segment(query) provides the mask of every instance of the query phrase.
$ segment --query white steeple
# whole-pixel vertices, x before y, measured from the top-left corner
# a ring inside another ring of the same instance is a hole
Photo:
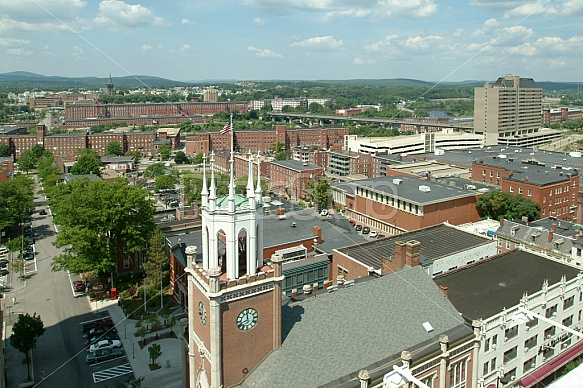
[[[262,202],[262,191],[260,179],[261,174],[260,173],[260,168],[261,164],[259,151],[258,150],[257,159],[257,183],[255,191],[255,199],[257,204],[261,204]]]
[[[202,205],[203,207],[208,205],[208,196],[209,194],[207,185],[206,172],[206,158],[207,160],[206,153],[202,156],[203,162],[203,184],[201,194],[201,199]]]
[[[209,210],[214,211],[215,209],[217,196],[216,198],[216,187],[214,173],[214,151],[212,151],[211,154],[210,167],[211,165],[211,180],[209,194]]]

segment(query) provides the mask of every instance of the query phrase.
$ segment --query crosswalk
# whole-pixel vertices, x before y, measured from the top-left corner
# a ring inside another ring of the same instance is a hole
[[[93,373],[93,377],[94,383],[97,383],[120,376],[130,373],[132,373],[132,369],[129,363],[121,365],[104,370],[97,372]]]

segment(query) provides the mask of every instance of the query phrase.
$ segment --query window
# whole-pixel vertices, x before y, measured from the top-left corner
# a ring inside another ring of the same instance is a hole
[[[548,328],[544,331],[544,338],[547,339],[548,339],[554,336],[555,334],[556,329],[555,326],[552,326]]]
[[[536,366],[536,356],[534,356],[526,361],[523,365],[523,372],[526,372],[532,369]]]
[[[511,184],[509,187],[509,191],[510,193],[514,192],[514,188]]]
[[[565,326],[569,327],[572,326],[573,322],[573,315],[570,315],[570,316],[562,320],[562,324]]]
[[[556,315],[557,311],[557,304],[554,305],[546,309],[545,314],[545,316],[546,318],[550,318]]]
[[[436,375],[434,373],[433,375],[426,377],[420,379],[420,381],[430,388],[433,388],[433,383],[435,379]]]
[[[517,346],[515,346],[504,353],[504,357],[505,363],[516,358],[517,356]]]
[[[126,259],[123,260],[123,263],[124,269],[129,269],[130,267],[130,260],[126,258]]]
[[[574,296],[573,296],[566,298],[563,302],[563,310],[565,310],[573,306],[574,304]]]
[[[535,317],[526,323],[526,327],[528,327],[530,329],[537,326],[538,324],[538,318]]]
[[[515,326],[505,330],[505,340],[507,341],[517,336],[518,334],[518,326]]]
[[[541,202],[546,203],[546,196],[543,196],[543,201]]]
[[[531,337],[524,342],[524,347],[530,349],[532,349],[537,346],[537,335],[535,335]]]
[[[518,193],[521,194],[523,193],[523,191],[522,187],[519,187],[518,189]]]
[[[527,194],[530,198],[532,195],[532,189],[528,189]]]
[[[508,241],[506,241],[506,249],[510,249],[510,242]]]
[[[450,388],[466,388],[467,370],[466,371],[467,364],[467,360],[463,360],[451,365],[450,374]]]
[[[516,368],[513,368],[513,369],[509,371],[504,374],[504,377],[510,381],[513,381],[516,377]]]

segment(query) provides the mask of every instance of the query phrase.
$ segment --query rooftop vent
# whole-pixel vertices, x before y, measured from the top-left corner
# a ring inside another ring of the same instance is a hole
[[[393,184],[397,185],[401,185],[403,182],[403,180],[402,179],[398,179],[396,178],[392,180]]]
[[[424,192],[431,192],[431,188],[429,186],[425,185],[420,185],[419,187],[419,191]]]
[[[425,321],[422,325],[425,330],[429,333],[433,331],[434,330],[432,326],[429,322]]]

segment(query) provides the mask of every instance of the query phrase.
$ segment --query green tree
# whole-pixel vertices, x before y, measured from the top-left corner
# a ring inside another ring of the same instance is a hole
[[[43,155],[45,151],[43,146],[39,144],[35,144],[31,149],[36,161]]]
[[[142,251],[146,245],[154,228],[153,217],[154,207],[146,191],[139,187],[131,185],[124,179],[117,179],[112,182],[102,181],[91,181],[87,179],[79,179],[56,187],[51,198],[52,208],[55,224],[61,225],[54,246],[64,249],[64,253],[54,258],[52,265],[53,271],[66,270],[75,273],[94,271],[99,274],[112,273],[123,256],[123,252],[136,253]]]
[[[25,172],[26,173],[27,173],[32,170],[36,167],[36,159],[35,155],[32,150],[29,149],[27,150],[22,151],[18,159],[18,165],[20,170]]]
[[[10,337],[10,342],[15,349],[25,354],[26,358],[28,373],[28,380],[30,380],[30,361],[29,352],[36,347],[37,338],[44,334],[45,330],[43,322],[40,317],[34,313],[32,317],[27,313],[25,314],[19,314],[17,322],[12,326],[12,333]]]
[[[171,144],[168,142],[164,142],[166,143],[161,144],[159,148],[159,150],[160,156],[163,161],[165,161],[169,159],[171,155],[172,147],[171,149]]]
[[[89,149],[83,149],[80,154],[78,158],[76,163],[70,168],[70,173],[74,175],[80,175],[93,174],[98,176],[102,176],[100,170],[102,166],[101,159],[99,155],[93,150]]]
[[[139,165],[140,161],[141,161],[142,155],[141,151],[137,150],[133,151],[129,150],[124,154],[127,156],[134,156],[134,161],[136,165]]]
[[[183,151],[178,151],[175,156],[174,160],[176,164],[190,164],[190,160]]]
[[[29,211],[34,208],[33,196],[34,198],[33,189],[34,182],[29,176],[18,174],[13,179],[0,182],[0,231],[9,226],[14,226],[24,222],[30,218]]]
[[[149,247],[146,254],[147,260],[143,263],[143,267],[146,274],[146,282],[149,287],[160,287],[160,283],[163,275],[162,272],[163,268],[168,262],[164,247],[165,247],[164,242],[165,238],[163,233],[160,228],[156,227],[149,241]]]
[[[202,164],[203,160],[204,153],[198,153],[192,157],[190,162],[192,163],[190,164],[198,165]]]
[[[330,184],[328,179],[323,178],[318,181],[314,186],[314,200],[317,204],[319,209],[327,209],[330,199],[331,192],[330,191]]]
[[[497,190],[482,194],[478,198],[476,205],[482,217],[486,218],[499,219],[502,215],[507,219],[520,219],[527,216],[530,221],[537,220],[540,216],[540,205],[527,198],[525,198],[519,195],[515,195]]]
[[[157,176],[166,174],[166,166],[162,163],[156,163],[149,165],[144,172],[144,177],[149,179],[157,177]]]
[[[156,360],[161,357],[162,353],[160,344],[154,343],[148,347],[148,350],[149,356],[152,362],[151,364],[154,365],[156,364]]]
[[[144,378],[145,377],[134,378],[136,377],[130,377],[129,379],[124,382],[117,382],[115,388],[141,388],[141,383],[143,382]]]
[[[121,144],[117,141],[113,141],[109,143],[108,144],[105,150],[105,155],[108,156],[119,156],[123,155],[123,150]]]
[[[292,152],[289,150],[284,150],[282,151],[277,153],[274,157],[275,160],[286,160],[291,158],[292,156]]]
[[[10,150],[9,146],[4,143],[0,143],[0,157],[6,157],[10,156]]]
[[[159,175],[155,177],[155,179],[154,188],[157,190],[174,189],[176,184],[180,181],[178,179],[175,175],[171,174],[167,174],[163,175]]]
[[[140,337],[142,341],[142,342],[145,346],[144,338],[147,333],[147,329],[143,326],[139,326],[139,328],[136,324],[136,327],[135,336]],[[142,321],[137,321],[140,322]]]

